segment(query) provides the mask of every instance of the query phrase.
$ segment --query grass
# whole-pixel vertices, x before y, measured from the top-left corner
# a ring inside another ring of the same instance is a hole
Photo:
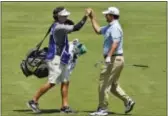
[[[150,67],[147,69],[125,66],[120,78],[120,83],[122,87],[136,102],[135,108],[132,113],[132,116],[166,116],[166,39],[166,2],[2,2],[2,102],[2,116],[29,116],[34,115],[26,106],[25,104],[34,94],[39,87],[47,81],[47,79],[38,79],[34,77],[25,78],[21,71],[19,66],[21,61],[25,56],[25,53],[31,48],[32,48],[41,40],[47,29],[52,22],[52,10],[57,6],[65,6],[71,13],[70,18],[77,23],[81,19],[84,14],[84,8],[91,7],[96,12],[96,16],[98,21],[102,26],[107,24],[104,17],[101,12],[110,6],[117,6],[120,10],[121,14],[120,21],[124,31],[124,48],[125,64],[144,64]],[[69,94],[69,102],[72,108],[79,111],[78,116],[87,116],[89,112],[95,110],[97,106],[98,99],[97,86],[98,86],[99,70],[93,67],[94,63],[102,59],[102,50],[103,36],[99,36],[94,33],[90,22],[89,20],[80,32],[76,32],[69,35],[69,39],[78,38],[88,47],[88,53],[79,59],[78,64],[71,77],[71,82]],[[40,99],[40,107],[45,111],[41,116],[59,116],[64,114],[55,113],[55,109],[59,109],[61,104],[60,93],[60,88],[58,84],[56,87],[51,90]],[[113,116],[118,116],[122,114],[124,109],[123,102],[112,96],[109,100],[109,110],[119,114],[113,114]],[[45,40],[44,46],[46,46],[49,40]]]

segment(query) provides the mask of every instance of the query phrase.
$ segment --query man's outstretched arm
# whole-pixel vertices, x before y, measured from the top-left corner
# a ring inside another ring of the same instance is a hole
[[[97,23],[95,15],[92,9],[91,8],[91,12],[89,16],[91,20],[92,26],[94,30],[97,34],[101,34],[101,29],[98,23]]]

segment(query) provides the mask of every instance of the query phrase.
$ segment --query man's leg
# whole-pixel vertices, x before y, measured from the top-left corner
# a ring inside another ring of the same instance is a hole
[[[114,63],[113,67],[111,71],[111,78],[110,76],[111,82],[110,81],[111,86],[111,90],[110,88],[111,93],[120,99],[125,103],[126,103],[128,98],[129,98],[129,96],[125,94],[125,93],[122,89],[118,84],[118,82],[121,72],[123,68],[124,62],[122,57],[118,57],[114,58]]]
[[[51,88],[56,84],[53,84],[48,82],[45,84],[38,90],[33,98],[34,102],[37,103],[38,103],[39,98],[44,94]]]
[[[40,97],[44,94],[51,88],[56,84],[54,83],[59,83],[60,81],[59,77],[60,77],[62,70],[60,66],[60,58],[59,56],[55,56],[53,60],[48,62],[47,62],[49,70],[48,80],[49,81],[45,84],[38,90],[33,98],[33,100],[30,100],[27,105],[35,112],[37,113],[41,111],[39,109],[38,106],[38,101]]]
[[[113,83],[111,89],[111,91],[113,94],[114,95],[120,99],[124,102],[125,109],[125,113],[128,113],[133,110],[133,108],[135,104],[135,103],[124,91],[119,85],[120,84],[117,84]]]
[[[98,108],[96,112],[90,113],[91,116],[95,116],[99,115],[100,116],[104,116],[108,115],[107,106],[108,108],[108,93],[109,87],[108,85],[109,81],[110,67],[111,66],[108,65],[104,66],[101,72],[99,82],[98,93],[99,91],[99,103]]]
[[[121,71],[123,68],[123,61],[124,63],[123,59],[118,60],[117,57],[112,57],[111,60],[112,61],[111,65],[109,65],[105,73],[102,73],[100,78],[99,91],[99,101],[100,105],[99,106],[107,107],[108,103],[107,101],[108,97],[108,93],[110,89],[111,83],[118,81],[119,76]]]
[[[64,107],[69,106],[68,101],[68,92],[69,86],[69,82],[65,82],[67,83],[61,83],[61,91],[62,103],[62,107]]]
[[[62,70],[63,68],[62,73],[62,74],[60,78],[61,82],[61,92],[62,102],[62,106],[60,110],[62,113],[75,113],[70,107],[68,103],[68,97],[69,83],[70,72],[68,68],[68,65],[62,65]]]
[[[123,101],[126,108],[125,112],[127,113],[131,111],[133,107],[134,103],[135,105],[134,100],[133,102],[130,98],[119,85],[118,82],[121,72],[123,68],[124,62],[123,57],[119,56],[114,59],[114,64],[113,68],[111,72],[111,90],[110,88],[111,93]]]
[[[119,85],[120,84],[114,83],[113,83],[111,87],[111,90],[110,90],[113,95],[114,95],[124,102],[124,104],[126,104],[129,98],[129,97]]]
[[[108,84],[107,86],[108,80],[108,76],[109,78],[107,71],[106,73],[102,73],[100,74],[99,85],[98,89],[99,95],[99,103],[98,107],[103,109],[107,109],[108,105]]]
[[[27,105],[29,105],[27,106],[33,110],[33,112],[38,113],[40,113],[41,112],[39,108],[38,103],[39,98],[43,95],[51,88],[56,84],[47,83],[45,84],[39,89],[35,95],[32,100],[28,101]]]

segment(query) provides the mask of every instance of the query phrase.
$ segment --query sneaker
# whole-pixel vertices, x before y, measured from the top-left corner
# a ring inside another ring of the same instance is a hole
[[[99,108],[98,109],[96,112],[90,113],[90,116],[107,116],[108,114],[108,113],[107,109],[103,109]]]
[[[61,108],[60,111],[62,113],[76,113],[76,112],[72,110],[69,106],[65,106]]]
[[[135,103],[132,99],[128,99],[128,101],[125,105],[125,113],[128,113],[132,111],[135,104]]]
[[[27,102],[27,106],[32,109],[32,111],[36,113],[40,113],[41,112],[38,106],[38,103],[36,103],[32,100],[31,100]]]

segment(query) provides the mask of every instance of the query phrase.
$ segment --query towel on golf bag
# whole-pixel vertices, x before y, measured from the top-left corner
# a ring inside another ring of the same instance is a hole
[[[69,42],[69,46],[70,60],[68,66],[69,73],[71,74],[76,65],[78,57],[86,53],[87,51],[86,46],[84,44],[80,43],[78,39],[77,38],[73,40],[74,41]]]

